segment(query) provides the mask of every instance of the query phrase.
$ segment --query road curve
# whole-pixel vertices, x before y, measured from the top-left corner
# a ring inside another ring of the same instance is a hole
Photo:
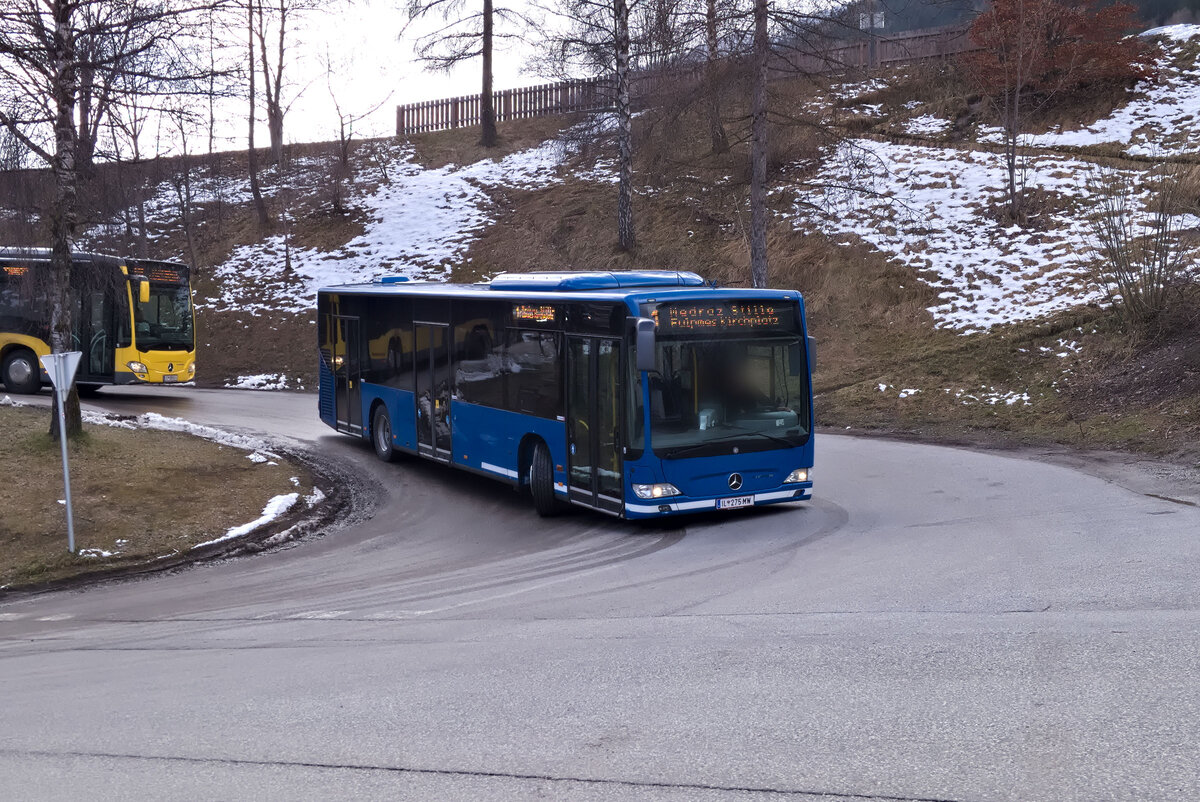
[[[1200,508],[1055,465],[997,454],[838,436],[820,438],[814,502],[638,526],[583,512],[544,522],[509,488],[422,462],[377,463],[367,448],[320,425],[313,395],[194,390],[174,392],[108,391],[93,406],[129,414],[149,409],[223,427],[256,431],[306,448],[363,476],[378,499],[373,517],[282,550],[84,590],[9,598],[0,608],[0,797],[27,799],[593,799],[1192,800],[1200,798]]]

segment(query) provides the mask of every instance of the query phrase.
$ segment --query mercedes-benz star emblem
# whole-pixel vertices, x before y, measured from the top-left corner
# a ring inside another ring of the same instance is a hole
[[[173,363],[169,363],[167,367],[169,373],[174,371],[174,367]]]
[[[728,483],[729,487],[733,490],[737,490],[743,485],[743,477],[738,473],[734,473],[729,476]]]

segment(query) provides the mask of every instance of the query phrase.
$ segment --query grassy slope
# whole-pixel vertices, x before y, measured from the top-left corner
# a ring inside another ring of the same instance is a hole
[[[56,502],[63,496],[59,450],[46,433],[46,410],[0,407],[0,457],[10,475],[23,477],[20,482],[0,485],[0,587],[47,581],[107,569],[129,566],[181,551],[224,534],[229,529],[257,519],[271,497],[292,492],[312,493],[313,482],[306,469],[283,460],[253,463],[245,451],[180,433],[88,426],[82,439],[71,444],[70,463],[77,548],[114,552],[114,557],[71,555],[68,551],[64,508]],[[170,527],[162,526],[163,511],[170,511]]]

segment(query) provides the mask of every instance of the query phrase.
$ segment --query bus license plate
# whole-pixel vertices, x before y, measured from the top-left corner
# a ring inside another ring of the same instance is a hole
[[[171,374],[166,374],[163,378],[164,383],[171,383],[179,381],[179,377],[175,375]]]
[[[717,509],[728,509],[744,507],[753,505],[754,499],[752,495],[745,496],[717,499]]]

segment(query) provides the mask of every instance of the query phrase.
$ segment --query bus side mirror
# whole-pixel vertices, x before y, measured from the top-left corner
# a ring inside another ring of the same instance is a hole
[[[816,340],[812,335],[807,335],[808,365],[810,371],[816,371]]]
[[[138,282],[138,299],[140,304],[147,304],[150,300],[150,286],[148,281],[143,279]]]
[[[636,367],[638,371],[657,371],[656,350],[656,326],[654,320],[647,318],[636,318],[636,350],[637,356]]]

